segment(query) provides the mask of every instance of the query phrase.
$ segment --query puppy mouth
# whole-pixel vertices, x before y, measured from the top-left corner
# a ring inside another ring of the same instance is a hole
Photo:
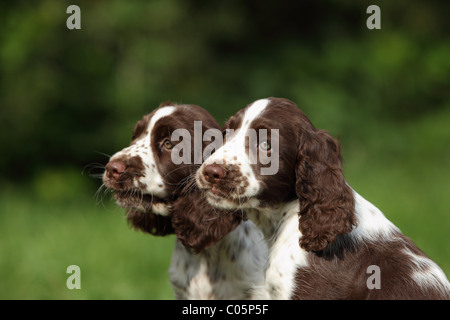
[[[127,210],[127,212],[134,212],[136,211],[145,213],[146,212],[150,212],[155,205],[167,205],[168,203],[166,200],[150,194],[144,194],[141,190],[137,189],[131,189],[126,191],[122,190],[113,190],[113,194],[115,198],[118,205],[123,208]]]
[[[211,205],[221,209],[231,210],[238,209],[243,209],[248,207],[252,207],[252,203],[256,200],[254,198],[237,195],[231,190],[229,192],[222,190],[217,186],[213,185],[213,186],[202,188],[202,190],[206,198]]]
[[[219,204],[224,201],[231,200],[231,197],[226,195],[220,191],[216,188],[211,188],[209,189],[205,189],[203,190],[206,197],[209,202],[215,204]]]
[[[198,187],[202,190],[205,197],[211,205],[221,209],[231,210],[249,208],[260,202],[256,198],[247,196],[244,195],[246,190],[247,185],[240,182],[239,179],[235,180],[233,184],[228,181],[224,181],[221,183],[213,183],[209,182],[199,173],[197,173],[196,180]]]
[[[213,198],[222,199],[226,199],[232,197],[231,193],[229,192],[222,191],[218,186],[214,185],[213,185],[208,188],[203,190],[207,191],[207,194]]]

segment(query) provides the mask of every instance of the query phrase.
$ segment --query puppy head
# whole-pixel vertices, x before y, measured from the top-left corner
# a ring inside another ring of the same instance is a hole
[[[321,251],[339,235],[350,232],[355,223],[353,194],[345,181],[342,170],[342,161],[338,142],[327,133],[316,129],[305,115],[291,100],[276,98],[270,98],[256,101],[240,111],[228,121],[225,127],[230,133],[224,145],[205,161],[196,176],[199,186],[204,190],[209,202],[216,207],[229,209],[242,208],[257,208],[272,207],[297,198],[300,204],[299,225],[301,233],[300,246],[309,251]]]
[[[196,206],[188,205],[190,201],[197,201],[201,196],[200,192],[192,182],[194,174],[202,162],[203,151],[211,144],[211,139],[203,139],[204,133],[214,129],[221,133],[220,127],[213,117],[205,110],[195,105],[185,105],[163,104],[139,121],[134,128],[130,146],[114,154],[106,166],[103,181],[106,187],[112,190],[118,204],[126,209],[128,222],[135,228],[154,235],[164,235],[175,233],[185,245],[192,247],[198,251],[222,238],[226,234],[219,234],[216,223],[222,224],[227,233],[235,228],[238,219],[232,215],[225,215],[205,202],[203,208],[198,201]],[[210,218],[215,214],[222,215],[222,219],[202,219],[201,211],[205,216],[210,213]],[[205,227],[204,231],[192,228],[191,224],[201,224]],[[229,228],[225,227],[226,222]]]

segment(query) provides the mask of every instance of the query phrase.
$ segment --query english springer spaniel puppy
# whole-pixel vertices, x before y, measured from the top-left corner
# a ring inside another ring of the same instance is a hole
[[[175,233],[177,237],[169,271],[171,282],[176,299],[241,299],[250,298],[252,287],[264,284],[264,267],[267,261],[267,246],[259,229],[250,221],[242,221],[242,213],[213,208],[204,198],[195,183],[195,174],[202,161],[196,163],[175,161],[171,154],[180,142],[171,135],[177,129],[186,130],[192,136],[199,133],[203,135],[209,129],[219,130],[221,136],[220,126],[206,110],[194,105],[183,105],[163,104],[136,124],[130,146],[114,154],[106,166],[103,181],[106,187],[112,190],[119,206],[126,209],[127,219],[135,228],[153,235],[162,236]],[[187,144],[191,149],[183,149],[183,159],[190,160],[188,156],[200,151],[200,156],[211,141],[200,137],[200,144],[192,139]],[[196,130],[194,121],[201,124]]]
[[[198,186],[203,190],[209,202],[218,208],[229,210],[242,209],[253,222],[262,230],[269,247],[269,261],[265,276],[265,287],[258,291],[254,298],[271,299],[450,299],[450,285],[443,271],[373,205],[358,194],[347,184],[342,171],[342,159],[338,142],[326,132],[315,128],[302,111],[290,100],[278,98],[269,98],[256,101],[237,113],[226,124],[227,138],[225,144],[206,160],[196,174]]]

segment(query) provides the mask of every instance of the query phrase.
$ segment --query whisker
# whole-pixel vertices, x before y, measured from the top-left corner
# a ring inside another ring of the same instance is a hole
[[[138,202],[140,207],[142,207],[146,212],[146,207],[142,204],[144,204],[144,194],[138,190],[136,188],[135,191],[134,191],[139,198],[139,200]],[[151,197],[150,208],[152,207],[153,203],[153,197]]]
[[[186,194],[191,192],[196,186],[195,177],[196,172],[193,172],[181,180],[176,187],[174,191],[173,195],[180,190],[181,191],[182,191]],[[186,185],[188,186],[186,190],[182,190]]]
[[[82,170],[82,173],[81,173],[83,176],[86,170],[88,171],[88,175],[94,178],[102,178],[105,170],[105,165],[98,163],[90,163],[92,164],[85,165]],[[94,170],[98,171],[102,171],[100,172],[93,172]]]
[[[215,216],[213,216],[205,220],[206,221],[211,221],[219,218],[225,215],[231,214],[235,214],[235,212],[232,212],[221,210],[220,209],[213,206],[211,206],[212,212],[215,213]],[[204,191],[202,190],[200,190],[201,195],[202,199],[206,201],[207,203],[207,199]],[[243,215],[241,210],[239,210],[241,213],[241,218],[243,218]]]
[[[169,175],[173,173],[178,170],[183,169],[187,167],[198,166],[194,164],[187,164],[183,166],[180,166],[172,170],[163,176],[163,178],[165,178]],[[179,185],[179,181],[178,183],[172,183],[164,182],[168,185],[174,185],[178,186]],[[191,175],[192,175],[191,173],[188,177]]]
[[[108,158],[111,158],[112,156],[106,153],[98,151],[93,151],[96,153],[104,156]]]
[[[105,207],[105,205],[103,201],[105,195],[110,191],[103,182],[102,184],[97,190],[94,194],[94,198],[96,205],[97,205],[101,204],[104,209]]]

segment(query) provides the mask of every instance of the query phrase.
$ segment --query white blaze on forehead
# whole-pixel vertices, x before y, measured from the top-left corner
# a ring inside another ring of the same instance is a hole
[[[241,127],[236,129],[236,133],[234,137],[228,142],[227,140],[225,143],[225,147],[229,143],[233,143],[233,144],[237,143],[239,144],[234,146],[245,153],[245,136],[251,124],[261,113],[267,106],[271,101],[267,99],[261,99],[256,101],[251,105],[249,107],[245,112],[241,125]],[[244,149],[241,149],[242,146],[244,146]]]
[[[156,123],[161,119],[167,116],[168,116],[174,112],[176,108],[173,106],[167,106],[162,108],[155,112],[155,113],[150,120],[147,129],[147,135],[142,139],[136,143],[145,148],[148,148],[150,157],[149,162],[151,161],[151,164],[155,164],[155,162],[153,152],[151,146],[151,139],[153,130]],[[143,160],[145,162],[146,162],[144,158]]]
[[[269,99],[262,99],[256,101],[248,107],[245,113],[240,127],[236,129],[231,138],[228,138],[224,145],[209,157],[205,162],[203,166],[214,163],[222,164],[223,163],[235,165],[239,166],[240,173],[243,177],[247,177],[249,185],[245,187],[244,197],[251,197],[256,195],[259,190],[259,183],[254,173],[250,164],[250,160],[245,148],[246,134],[252,123],[265,109],[269,105],[270,101]]]
[[[248,129],[248,128],[253,120],[260,115],[260,114],[267,106],[270,102],[270,100],[268,99],[261,99],[256,101],[249,107],[244,116],[243,123],[242,127],[246,129]]]
[[[151,144],[151,139],[154,127],[159,120],[170,115],[175,111],[176,107],[172,106],[166,106],[156,111],[150,120],[147,131],[148,133],[143,140],[144,148],[148,155],[140,154],[143,161],[145,168],[145,172],[144,176],[139,179],[139,181],[147,186],[143,192],[155,195],[161,197],[165,197],[166,195],[164,188],[164,184],[163,179],[158,170],[156,163],[155,158]]]
[[[153,128],[157,121],[164,117],[171,115],[176,109],[176,107],[174,106],[166,106],[162,108],[158,110],[157,110],[150,120],[150,121],[148,129],[150,135]]]

